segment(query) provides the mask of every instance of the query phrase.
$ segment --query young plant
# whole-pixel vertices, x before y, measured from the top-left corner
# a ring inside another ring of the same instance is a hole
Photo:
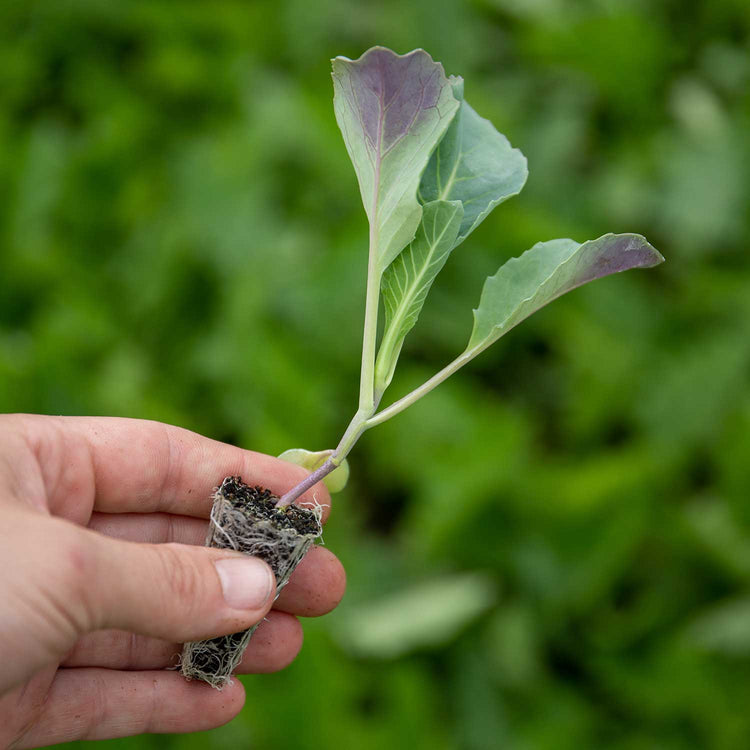
[[[429,289],[453,250],[464,241],[497,205],[520,192],[528,176],[526,157],[465,101],[463,79],[445,76],[442,66],[421,49],[402,56],[376,46],[354,61],[341,57],[333,59],[334,105],[337,121],[356,172],[369,227],[369,254],[359,407],[335,450],[315,455],[320,463],[307,479],[281,497],[277,505],[286,506],[341,465],[362,433],[403,411],[461,368],[529,315],[559,296],[587,282],[625,269],[655,266],[664,259],[640,234],[611,234],[580,244],[567,238],[538,243],[517,258],[510,259],[486,280],[474,316],[474,325],[465,350],[428,381],[378,413],[377,408],[394,375],[404,339],[416,323]],[[385,325],[378,347],[378,308],[381,296],[385,309]],[[284,456],[301,463],[300,454]]]
[[[277,543],[269,544],[270,520],[277,519],[281,537],[289,537],[290,518],[303,519],[296,534],[304,541],[287,554],[277,573],[280,588],[310,544],[319,529],[319,514],[292,506],[293,502],[322,479],[332,492],[342,488],[348,475],[347,456],[363,432],[400,413],[468,363],[528,316],[561,295],[589,281],[626,269],[652,267],[664,259],[640,234],[608,234],[582,244],[566,238],[540,242],[516,258],[510,259],[485,281],[466,348],[454,360],[406,396],[378,412],[381,399],[392,381],[405,337],[415,325],[432,284],[452,253],[497,205],[520,192],[528,176],[526,157],[465,101],[463,79],[445,75],[443,67],[421,49],[403,55],[375,46],[356,60],[340,57],[333,60],[334,104],[336,118],[359,183],[360,192],[369,223],[369,254],[358,408],[335,449],[313,453],[297,448],[281,456],[310,470],[308,477],[281,497],[269,499],[254,522],[262,527],[262,545],[246,541],[259,533],[248,527],[247,499],[263,491],[246,488],[237,478],[228,478],[217,491],[208,544],[231,547],[266,557],[274,568]],[[249,633],[204,643],[191,645],[183,658],[183,672],[222,686],[241,657]],[[201,670],[184,671],[194,654],[195,646],[204,655]],[[381,297],[385,309],[383,330],[378,344],[378,316]],[[228,658],[227,647],[236,649]]]

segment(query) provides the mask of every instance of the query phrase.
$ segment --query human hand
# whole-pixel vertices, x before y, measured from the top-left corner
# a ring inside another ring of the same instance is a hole
[[[294,615],[315,616],[332,610],[344,595],[345,575],[336,557],[322,546],[311,549],[275,602],[272,573],[266,564],[235,552],[203,548],[212,488],[227,475],[240,475],[247,483],[262,485],[280,494],[305,476],[305,470],[274,458],[234,447],[161,423],[124,419],[2,415],[0,421],[0,748],[22,749],[81,739],[101,739],[145,733],[188,732],[210,729],[231,720],[244,704],[244,687],[236,680],[221,692],[164,668],[175,665],[181,642],[241,631],[267,616],[252,639],[238,671],[242,673],[270,672],[285,667],[296,655],[302,643],[302,628]],[[330,503],[325,487],[318,485],[298,501]],[[223,594],[231,581],[238,584],[231,594]]]

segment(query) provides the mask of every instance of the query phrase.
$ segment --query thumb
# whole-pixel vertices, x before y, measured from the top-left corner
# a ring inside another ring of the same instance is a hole
[[[268,565],[259,559],[236,552],[179,544],[144,544],[106,538],[87,530],[82,530],[86,543],[86,552],[82,556],[86,585],[80,590],[91,621],[92,629],[117,628],[178,642],[208,638],[244,630],[262,619],[273,603],[276,588],[274,575]]]

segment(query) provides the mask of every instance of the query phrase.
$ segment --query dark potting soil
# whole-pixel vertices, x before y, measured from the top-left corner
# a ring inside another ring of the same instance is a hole
[[[217,492],[231,503],[232,507],[243,512],[250,523],[263,519],[270,520],[274,526],[280,529],[294,529],[301,535],[313,534],[318,535],[320,528],[318,519],[312,510],[299,507],[293,504],[278,509],[275,504],[280,498],[269,490],[259,486],[252,486],[245,484],[239,476],[231,476],[224,479]]]
[[[234,528],[231,540],[224,534],[214,534],[211,539],[211,547],[237,549],[253,554],[269,564],[278,580],[282,573],[277,546],[272,544],[258,544],[248,532],[260,521],[264,526],[263,536],[271,542],[277,537],[289,536],[289,532],[296,532],[295,537],[317,537],[320,533],[319,517],[314,511],[294,505],[277,508],[275,504],[279,498],[266,488],[244,484],[239,476],[225,477],[216,493],[216,499],[222,498],[236,511],[240,511],[247,521],[247,526],[243,529]],[[221,675],[227,653],[237,652],[241,648],[246,631],[201,642],[202,648],[192,652],[192,667],[195,672],[207,675]],[[237,537],[247,537],[247,544]],[[215,686],[223,684],[222,680],[214,682]]]

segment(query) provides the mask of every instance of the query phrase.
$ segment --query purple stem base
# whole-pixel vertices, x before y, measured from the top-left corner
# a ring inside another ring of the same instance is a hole
[[[284,507],[293,503],[299,497],[338,467],[329,458],[326,462],[313,472],[301,482],[281,497],[276,504],[276,507]]]

